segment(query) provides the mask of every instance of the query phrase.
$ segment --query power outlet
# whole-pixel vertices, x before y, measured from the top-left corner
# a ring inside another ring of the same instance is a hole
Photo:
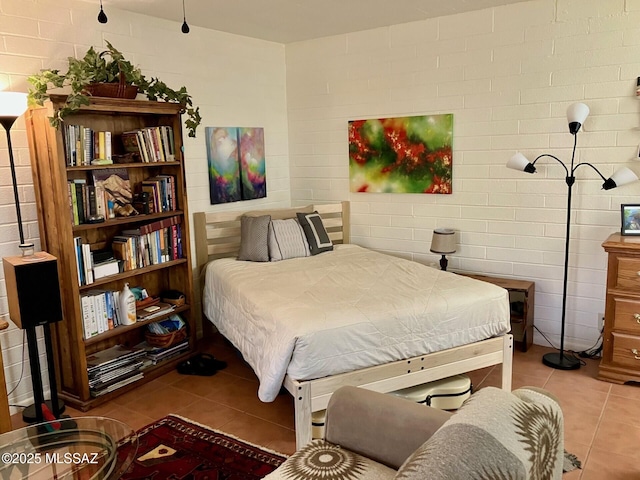
[[[602,331],[604,327],[604,323],[605,317],[604,313],[598,313],[598,328],[601,332]]]

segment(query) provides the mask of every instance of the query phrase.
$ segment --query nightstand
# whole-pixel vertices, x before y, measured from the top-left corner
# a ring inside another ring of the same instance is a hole
[[[509,298],[511,309],[511,332],[514,338],[514,342],[524,353],[532,345],[533,339],[534,317],[535,282],[526,280],[496,277],[466,273],[456,272],[457,274],[494,284],[503,288],[509,292]]]

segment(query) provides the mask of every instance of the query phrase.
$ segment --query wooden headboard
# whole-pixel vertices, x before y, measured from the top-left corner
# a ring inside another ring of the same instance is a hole
[[[285,208],[283,209],[268,209],[256,211],[235,211],[212,213],[198,212],[194,214],[194,224],[197,272],[201,274],[203,266],[211,260],[227,257],[236,257],[239,251],[240,243],[240,220],[243,214],[259,214],[270,215],[281,219],[284,212],[288,216],[295,217],[294,208]],[[306,208],[319,213],[333,243],[349,243],[350,239],[349,208],[349,201],[337,203],[312,205]]]

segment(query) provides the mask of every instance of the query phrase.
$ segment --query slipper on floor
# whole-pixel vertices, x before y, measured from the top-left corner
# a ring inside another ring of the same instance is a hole
[[[210,369],[221,370],[227,367],[227,363],[221,360],[216,359],[213,355],[203,353],[196,356],[200,362]]]
[[[199,354],[179,364],[177,368],[178,373],[185,375],[212,376],[219,370],[224,368],[227,366],[226,362],[221,361],[208,354]]]

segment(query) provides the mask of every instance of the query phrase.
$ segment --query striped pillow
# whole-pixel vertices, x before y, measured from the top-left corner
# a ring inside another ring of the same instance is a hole
[[[270,261],[278,261],[293,258],[310,256],[309,246],[302,228],[296,219],[287,219],[285,220],[272,220],[269,225],[268,241]]]

